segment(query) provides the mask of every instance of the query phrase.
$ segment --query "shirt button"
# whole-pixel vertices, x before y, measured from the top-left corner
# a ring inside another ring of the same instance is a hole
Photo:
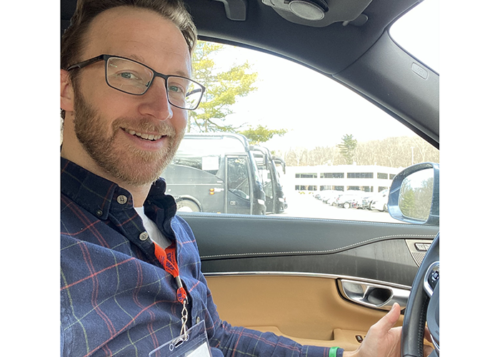
[[[200,317],[197,317],[196,320],[197,325],[200,321]]]
[[[101,210],[97,210],[96,213],[96,215],[100,217],[101,216],[103,215],[103,211]]]
[[[149,237],[148,233],[145,231],[146,232],[142,232],[139,237],[140,240],[143,241],[147,240]]]
[[[119,195],[117,198],[117,202],[121,204],[125,204],[127,201],[127,197],[124,195]]]

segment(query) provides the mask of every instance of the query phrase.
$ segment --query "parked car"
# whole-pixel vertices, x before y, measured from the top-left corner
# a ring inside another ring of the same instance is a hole
[[[319,193],[319,198],[323,203],[328,204],[331,200],[333,196],[334,198],[337,193],[338,195],[338,191],[330,190],[324,190]]]
[[[365,209],[371,209],[370,206],[370,205],[373,200],[373,197],[377,194],[372,192],[368,193],[368,192],[366,193],[360,197],[360,200],[358,208]]]
[[[351,208],[356,207],[363,192],[361,191],[348,191],[338,196],[336,203],[338,207],[349,208]]]
[[[389,195],[388,194],[388,189],[385,189],[378,194],[373,197],[372,201],[369,205],[369,209],[375,209],[380,211],[384,211],[386,212],[388,210],[387,207]]]
[[[323,191],[321,195],[321,199],[323,203],[327,203],[332,197],[335,193],[334,191],[326,190],[327,191]]]
[[[337,205],[337,201],[340,195],[341,196],[344,192],[342,191],[334,191],[330,196],[326,203],[331,206],[333,206]]]
[[[353,203],[353,207],[359,209],[367,209],[371,201],[374,194],[371,192],[362,192],[355,200]]]

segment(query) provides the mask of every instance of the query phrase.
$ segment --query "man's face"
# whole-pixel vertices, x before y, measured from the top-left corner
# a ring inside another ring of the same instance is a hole
[[[74,132],[67,136],[65,131],[63,150],[67,139],[78,142],[68,143],[73,151],[72,156],[78,155],[78,160],[72,160],[84,167],[115,182],[136,185],[144,185],[153,182],[171,160],[183,136],[187,120],[187,111],[172,106],[168,103],[164,79],[156,77],[151,87],[142,97],[120,92],[108,86],[105,80],[104,60],[81,69],[74,90],[74,126],[68,123]],[[172,22],[149,10],[121,7],[108,10],[98,16],[93,22],[87,35],[88,43],[80,60],[85,60],[103,54],[116,55],[136,60],[162,73],[190,77],[190,57],[187,45],[181,33]]]

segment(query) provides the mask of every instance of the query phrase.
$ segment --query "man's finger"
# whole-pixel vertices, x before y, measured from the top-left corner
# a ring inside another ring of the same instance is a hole
[[[395,325],[399,318],[400,314],[400,307],[398,303],[395,303],[392,307],[390,311],[373,326],[377,328],[384,332],[390,330]]]
[[[424,337],[427,341],[432,342],[431,339],[430,331],[429,330],[427,326],[425,329]]]
[[[424,346],[424,357],[428,357],[433,351],[434,350],[431,346],[425,345]]]

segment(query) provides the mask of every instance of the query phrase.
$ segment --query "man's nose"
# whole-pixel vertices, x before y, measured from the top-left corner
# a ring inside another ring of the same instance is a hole
[[[156,77],[147,92],[143,96],[143,100],[141,104],[139,109],[141,114],[148,116],[151,116],[159,120],[167,120],[172,118],[173,114],[173,108],[168,100],[165,80],[162,78]]]

